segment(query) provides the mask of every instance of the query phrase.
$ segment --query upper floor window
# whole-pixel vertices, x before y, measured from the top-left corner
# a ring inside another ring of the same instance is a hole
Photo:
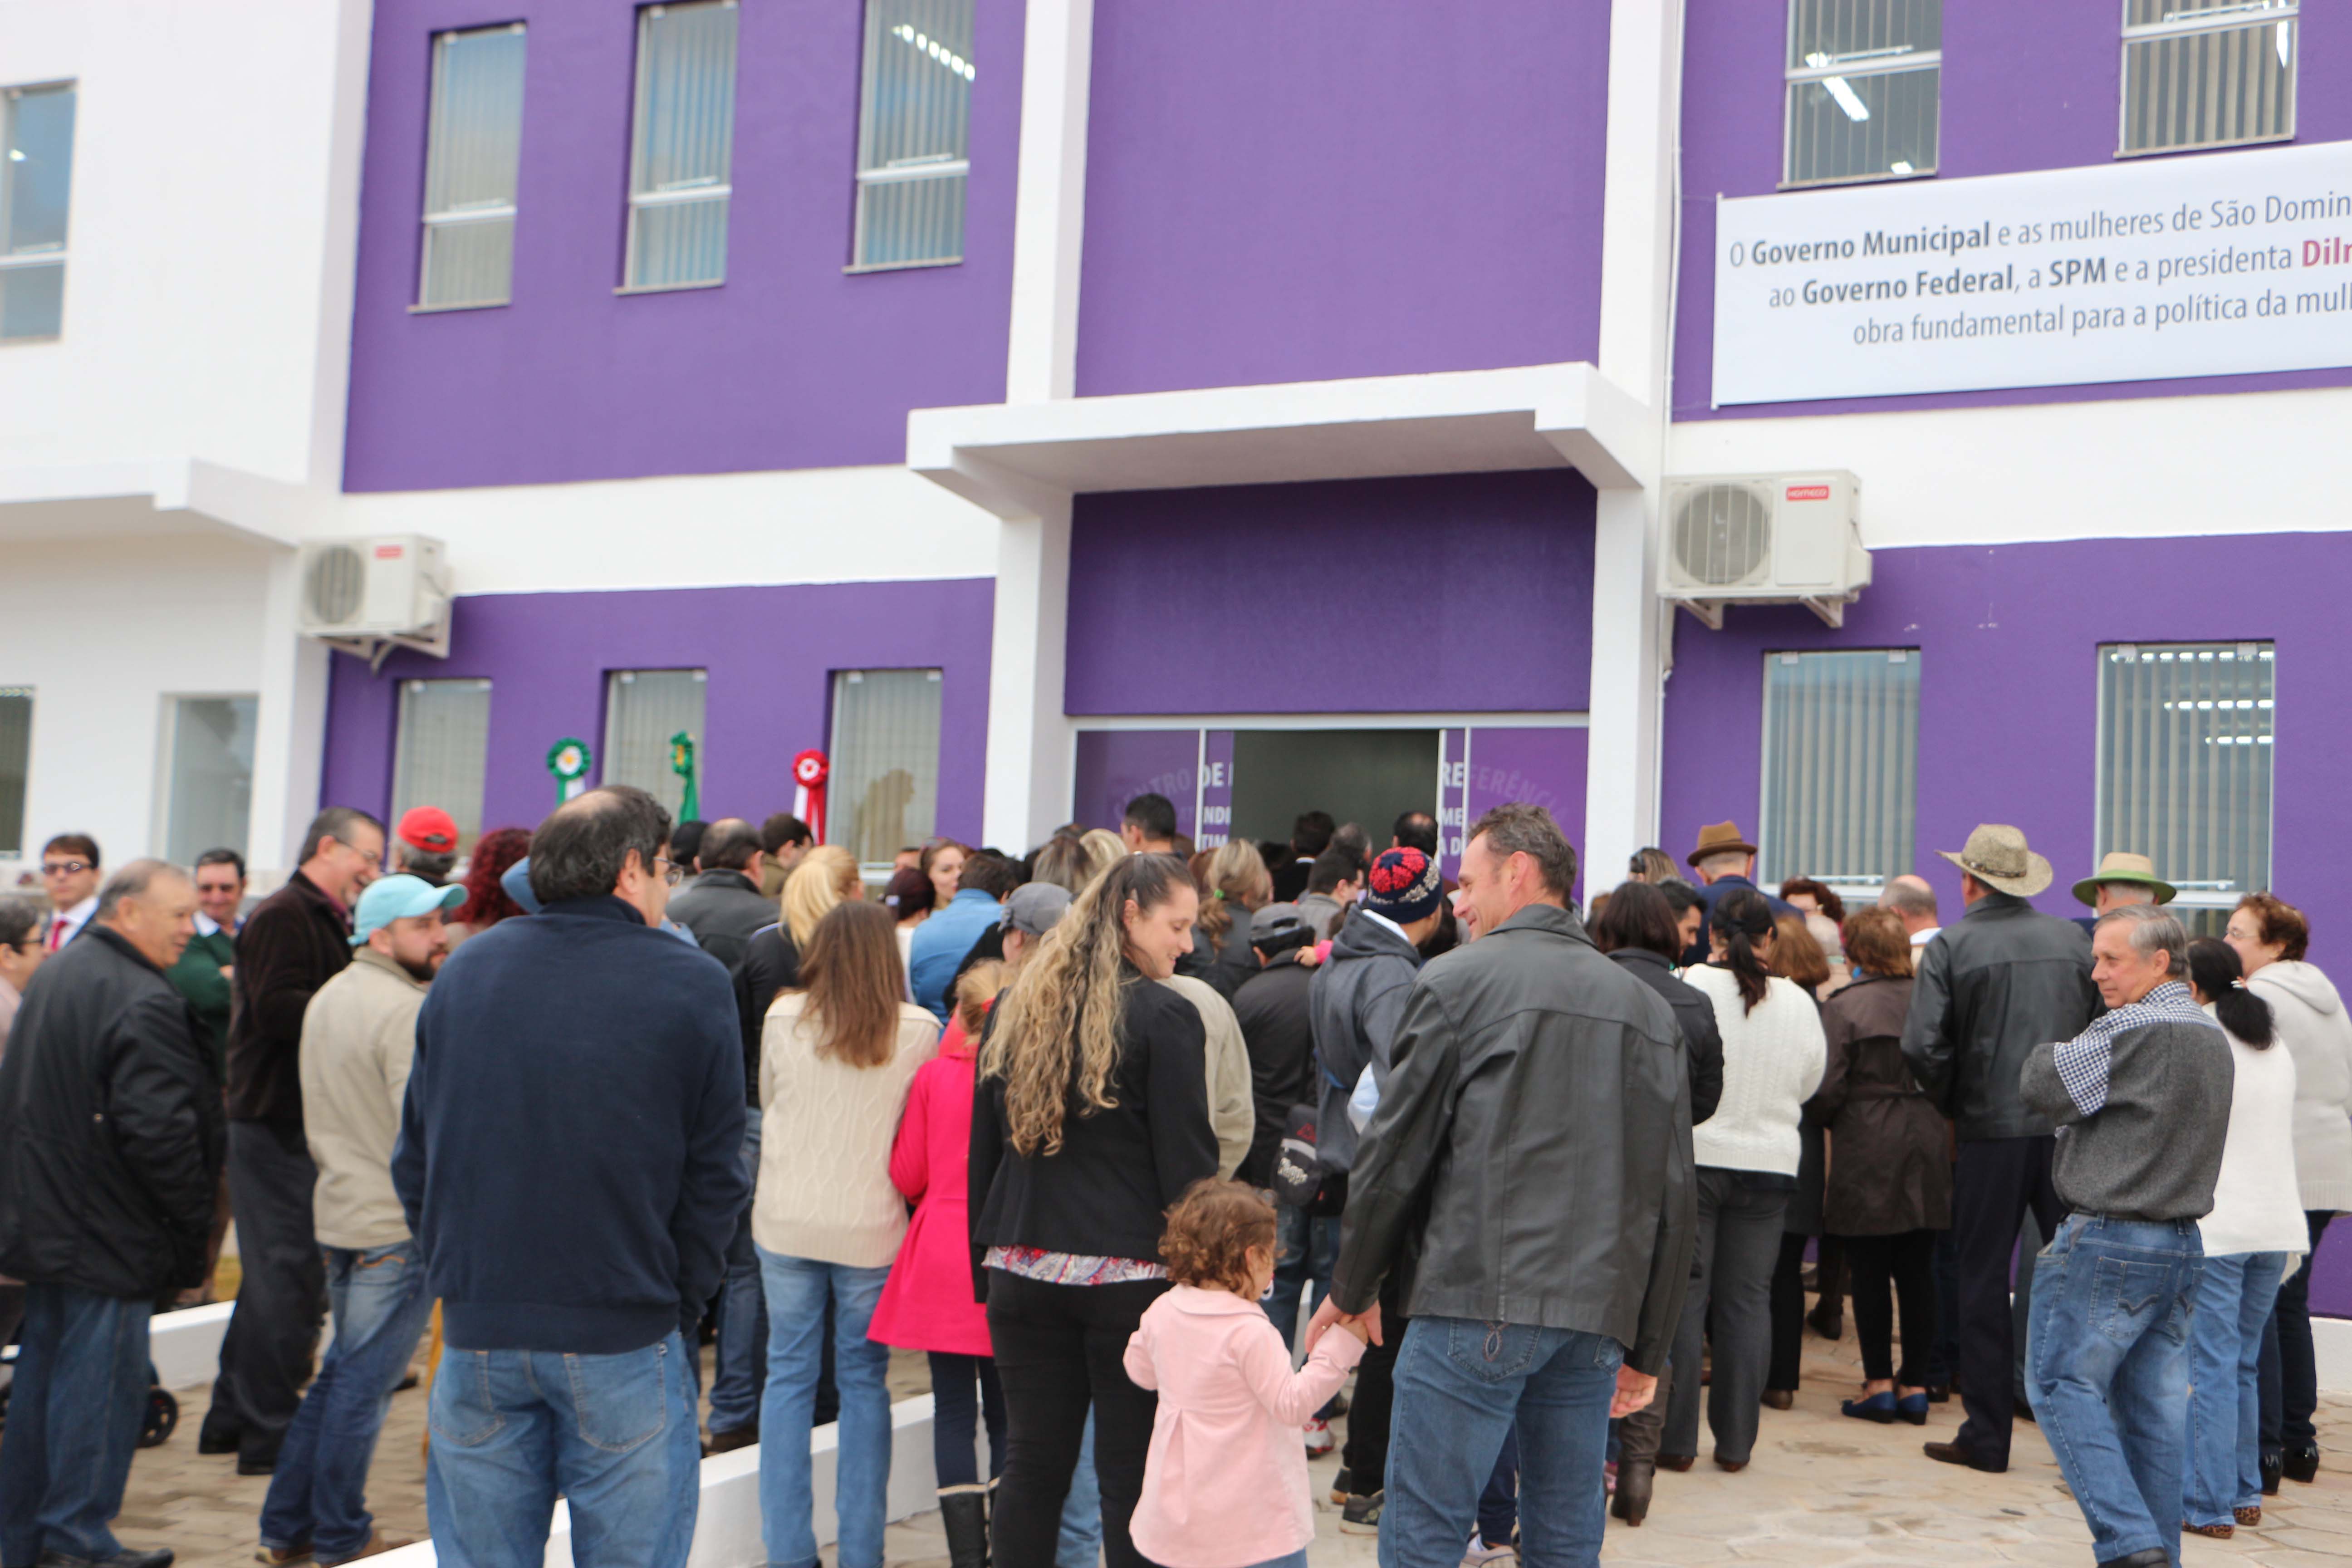
[[[5,132],[5,161],[0,163],[0,341],[54,339],[61,334],[72,152],[76,112],[76,89],[73,83],[9,88],[0,107],[0,132]]]
[[[972,61],[973,0],[866,0],[853,270],[958,262],[962,256],[971,92],[977,70]]]
[[[2269,642],[2111,645],[2100,648],[2095,855],[2124,851],[2147,855],[2160,876],[2179,888],[2178,906],[2212,911],[2198,922],[2214,935],[2241,895],[2270,888],[2274,720],[2274,647]]]
[[[1765,655],[1762,804],[1759,871],[1765,886],[1803,876],[1873,898],[1886,879],[1912,868],[1916,798],[1920,658],[1918,649],[1881,649],[1772,653]]]
[[[2294,0],[2126,0],[2123,37],[2122,104],[2119,156],[2289,139],[2294,134],[2294,65],[2298,7]]]
[[[31,687],[0,687],[0,855],[21,856],[23,852],[26,801],[35,692]]]
[[[516,25],[443,33],[434,37],[419,306],[427,309],[503,304],[510,296],[525,57],[525,26]]]
[[[1784,184],[1790,186],[1923,175],[1937,169],[1942,0],[1790,0],[1786,68]]]
[[[163,814],[164,857],[180,866],[191,865],[204,850],[223,847],[247,853],[258,700],[251,695],[212,697],[178,697],[166,699]]]
[[[940,741],[942,677],[938,668],[837,670],[834,679],[826,840],[848,847],[863,866],[887,868],[899,848],[923,844],[935,828]]]
[[[683,804],[685,778],[675,770],[674,741],[681,733],[694,740],[699,752],[705,731],[707,670],[697,668],[621,670],[609,673],[601,780],[605,784],[632,784],[656,796],[676,819]]]
[[[479,836],[485,791],[491,681],[477,679],[408,679],[401,684],[392,801],[393,820],[419,805],[435,805],[447,812],[458,826],[460,854],[466,853]]]
[[[736,0],[645,5],[639,19],[625,289],[649,289],[714,285],[724,282],[731,170],[731,143],[738,21]]]

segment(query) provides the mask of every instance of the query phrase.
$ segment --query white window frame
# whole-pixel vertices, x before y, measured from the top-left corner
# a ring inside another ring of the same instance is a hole
[[[410,806],[426,804],[447,808],[452,803],[442,799],[408,799],[413,785],[409,777],[413,766],[408,747],[410,738],[408,697],[411,689],[444,685],[472,685],[488,699],[495,693],[491,679],[459,677],[409,678],[400,681],[394,700],[396,725],[394,740],[390,789],[391,807],[395,819]],[[486,808],[488,751],[486,732],[478,790],[472,804],[474,820],[469,830],[466,816],[452,810],[461,834],[457,853],[467,857],[483,830],[481,819]]]
[[[618,749],[614,733],[618,722],[616,688],[634,684],[638,676],[649,674],[685,674],[704,689],[702,724],[688,731],[696,746],[697,783],[698,791],[706,780],[701,769],[707,761],[708,699],[709,670],[707,666],[676,665],[642,665],[604,670],[604,702],[596,746],[595,770],[599,784],[632,782],[613,776]],[[676,775],[658,769],[652,783],[637,784],[664,802],[665,809],[672,809],[666,796],[683,788],[682,783],[674,783]]]
[[[156,853],[169,858],[172,848],[174,768],[184,704],[191,702],[225,702],[246,701],[253,703],[257,722],[260,700],[258,692],[248,690],[169,691],[160,694],[161,710],[157,730],[157,750],[150,842],[157,847]],[[237,840],[219,847],[233,847],[251,859],[251,826],[248,819]],[[257,780],[249,775],[247,788],[249,795]]]
[[[0,247],[0,270],[56,267],[62,272],[70,272],[70,230],[72,201],[69,185],[68,202],[68,240],[56,249],[11,254]],[[79,95],[78,78],[13,85],[5,89],[5,113],[0,113],[0,148],[14,142],[15,104],[27,94],[62,90]],[[61,305],[58,331],[51,334],[0,339],[0,345],[54,343],[62,339],[63,312]],[[7,214],[0,209],[0,237],[5,237]],[[79,103],[76,107],[76,134],[79,138]]]
[[[961,265],[964,259],[961,244],[956,256],[893,261],[871,262],[862,260],[866,238],[864,190],[870,186],[963,177],[968,182],[971,160],[939,154],[869,167],[861,163],[870,124],[877,68],[872,52],[887,37],[896,37],[904,47],[927,48],[931,57],[964,77],[967,83],[976,81],[976,64],[923,38],[909,24],[877,32],[866,21],[861,72],[858,136],[861,162],[856,173],[851,263],[843,269],[852,274]],[[869,0],[865,12],[870,19],[873,8]],[[970,211],[966,208],[967,235]]]
[[[840,668],[830,672],[828,700],[826,751],[837,774],[841,748],[842,704],[837,695],[841,684],[860,681],[868,674],[923,672],[934,685],[941,686],[941,710],[933,762],[933,833],[921,836],[924,839],[937,834],[938,788],[943,762],[946,719],[944,698],[944,668],[938,666],[916,665],[896,666],[873,665]],[[825,843],[842,842],[834,837],[835,826],[844,819],[836,809],[846,798],[828,794],[825,814]],[[861,876],[869,882],[886,882],[894,868],[894,861],[860,862]]]
[[[2112,655],[2137,658],[2144,648],[2230,651],[2238,658],[2260,658],[2268,649],[2273,696],[2267,700],[2272,733],[2273,761],[2269,771],[2270,798],[2265,804],[2271,861],[2250,886],[2241,887],[2231,880],[2184,879],[2169,875],[2161,857],[2157,857],[2157,871],[2178,889],[2173,904],[2184,910],[2229,910],[2247,893],[2270,889],[2277,858],[2275,794],[2278,770],[2275,758],[2276,701],[2276,645],[2274,640],[2154,639],[2144,643],[2105,643],[2096,648],[2097,710],[2094,740],[2094,854],[2102,855],[2111,848],[2147,854],[2158,846],[2106,842],[2110,831],[2105,759],[2110,715],[2104,665]]]
[[[1808,82],[1837,82],[1840,88],[1852,78],[1900,74],[1934,68],[1938,71],[1937,159],[1940,164],[1941,51],[1898,47],[1828,58],[1819,65],[1790,66],[1787,63],[1794,55],[1799,10],[1794,0],[1786,8],[1782,65],[1783,153],[1780,190],[1926,178],[1936,174],[1937,165],[1906,171],[1880,171],[1859,174],[1801,179],[1792,177],[1794,124],[1790,110],[1790,88]]]
[[[2123,20],[2120,52],[2116,158],[2135,158],[2294,141],[2300,101],[2300,57],[2299,0],[2242,0],[2241,4],[2197,13],[2158,23],[2135,26],[2129,21],[2132,0],[2121,0]],[[2290,84],[2285,130],[2278,133],[2223,141],[2187,142],[2136,149],[2127,148],[2131,100],[2131,53],[2135,44],[2169,37],[2264,27],[2275,25],[2290,29],[2293,58],[2285,68]]]
[[[428,285],[434,233],[438,229],[499,221],[517,222],[520,200],[496,205],[478,205],[437,211],[428,207],[420,215],[420,255],[415,301],[408,308],[415,313],[501,308],[511,303],[512,277],[510,258],[508,292],[497,300],[424,303]],[[502,31],[527,37],[526,23],[520,21],[488,27],[447,28],[432,35],[433,59],[428,90],[426,168],[429,174],[434,151],[430,143],[431,106],[437,101],[442,89],[443,40],[458,36]]]
[[[0,698],[23,698],[28,705],[24,775],[24,798],[19,804],[20,816],[15,826],[17,842],[14,849],[0,847],[0,861],[21,861],[25,856],[26,826],[29,818],[30,784],[34,764],[37,732],[35,725],[39,707],[37,689],[32,684],[11,685],[0,684]]]
[[[1768,674],[1763,683],[1759,760],[1759,822],[1757,869],[1759,883],[1775,885],[1794,878],[1807,878],[1833,889],[1848,904],[1875,904],[1890,877],[1906,874],[1911,867],[1901,864],[1882,874],[1828,873],[1811,868],[1784,868],[1776,864],[1777,848],[1772,840],[1777,787],[1772,750],[1772,685]],[[1908,664],[1924,682],[1922,650],[1916,647],[1842,647],[1769,650],[1764,657],[1769,662],[1801,663],[1804,658],[1827,655],[1877,655],[1891,664]],[[1916,856],[1920,721],[1916,710],[1913,718],[1912,748],[1907,766],[1911,780],[1913,857]]]
[[[712,184],[683,187],[666,191],[639,190],[646,130],[646,74],[647,68],[646,31],[648,22],[660,19],[677,0],[638,5],[635,14],[636,43],[634,65],[627,212],[623,253],[623,281],[614,291],[618,296],[724,287],[726,277],[677,283],[639,283],[632,276],[636,256],[635,237],[640,212],[650,208],[716,202],[727,203],[731,243],[731,142],[734,126],[731,107],[729,125],[730,178]],[[739,0],[714,0],[723,9],[739,10]],[[740,43],[736,65],[740,68]]]

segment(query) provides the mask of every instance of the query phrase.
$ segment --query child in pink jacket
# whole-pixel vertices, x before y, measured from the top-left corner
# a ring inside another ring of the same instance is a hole
[[[1170,1211],[1160,1250],[1175,1286],[1146,1310],[1124,1353],[1125,1370],[1139,1387],[1158,1390],[1159,1400],[1141,1495],[1129,1524],[1133,1544],[1143,1556],[1168,1568],[1303,1568],[1315,1526],[1301,1427],[1339,1387],[1364,1352],[1362,1326],[1343,1322],[1344,1333],[1326,1333],[1295,1373],[1283,1339],[1259,1304],[1273,1279],[1276,1212],[1257,1190],[1234,1181],[1195,1182]]]

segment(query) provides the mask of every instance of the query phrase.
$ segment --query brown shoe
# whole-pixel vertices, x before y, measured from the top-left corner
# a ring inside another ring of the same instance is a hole
[[[1750,1461],[1745,1459],[1736,1460],[1727,1459],[1718,1455],[1715,1457],[1714,1463],[1721,1469],[1727,1473],[1737,1473],[1746,1468]]]
[[[755,1425],[711,1433],[703,1449],[705,1457],[719,1455],[754,1446],[759,1442],[759,1427]]]
[[[1761,1405],[1779,1411],[1789,1411],[1793,1406],[1793,1391],[1787,1390],[1767,1389],[1761,1394]]]
[[[1655,1457],[1654,1462],[1657,1468],[1677,1473],[1686,1472],[1692,1468],[1696,1462],[1696,1456],[1661,1453]]]
[[[2261,1523],[2263,1510],[2259,1505],[2238,1506],[2232,1510],[2237,1525],[2252,1529]]]
[[[409,1538],[388,1536],[377,1530],[364,1546],[342,1558],[318,1558],[318,1568],[340,1568],[341,1564],[404,1548],[416,1543]]]
[[[2229,1539],[2234,1534],[2234,1526],[2230,1524],[2199,1525],[2184,1521],[2181,1527],[2184,1531],[2213,1539]]]
[[[255,1554],[255,1561],[266,1568],[289,1568],[289,1565],[310,1562],[315,1553],[311,1544],[305,1542],[298,1545],[282,1549],[264,1545]]]
[[[2005,1460],[1997,1461],[1987,1458],[1957,1442],[1929,1442],[1922,1446],[1926,1456],[1939,1462],[1967,1467],[1986,1473],[2005,1473],[2008,1467]]]

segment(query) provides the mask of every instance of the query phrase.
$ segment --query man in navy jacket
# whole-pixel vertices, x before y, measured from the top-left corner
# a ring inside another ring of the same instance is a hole
[[[539,1568],[557,1494],[569,1498],[574,1542],[596,1542],[599,1554],[657,1568],[683,1565],[694,1531],[699,1455],[692,1327],[723,1274],[723,1253],[744,1202],[742,1059],[732,991],[723,965],[658,928],[678,869],[667,859],[668,814],[644,791],[614,785],[576,797],[542,822],[530,845],[530,882],[541,909],[469,941],[443,966],[422,1012],[393,1176],[428,1264],[428,1290],[442,1300],[446,1350],[433,1388],[428,1518],[443,1558],[489,1568]]]

